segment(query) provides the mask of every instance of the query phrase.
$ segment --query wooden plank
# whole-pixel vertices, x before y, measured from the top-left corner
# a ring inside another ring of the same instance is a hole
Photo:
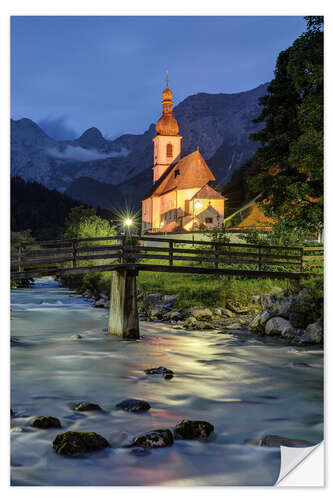
[[[258,259],[252,260],[245,260],[226,258],[207,257],[205,256],[200,257],[194,256],[179,256],[173,255],[173,260],[178,261],[183,261],[209,263],[223,263],[232,265],[233,264],[243,264],[258,265]],[[128,253],[127,256],[131,258],[143,260],[169,260],[169,256],[160,254],[154,255],[150,254],[145,256],[142,254],[132,254]],[[280,261],[272,261],[274,260],[266,261],[262,260],[262,265],[274,265],[295,266],[295,265],[299,266],[299,261],[288,262]],[[256,257],[257,257],[257,254],[252,254]]]
[[[11,278],[19,278],[37,277],[59,275],[67,275],[82,274],[96,272],[111,271],[123,267],[144,271],[163,272],[173,273],[192,274],[221,275],[237,276],[260,277],[285,278],[296,279],[313,275],[313,273],[307,272],[301,273],[297,272],[267,271],[230,269],[198,268],[182,266],[157,265],[143,264],[130,265],[126,264],[115,264],[113,265],[108,265],[72,268],[53,268],[26,270],[22,272],[15,272],[11,273]]]
[[[66,255],[67,254],[71,254],[72,252],[72,248],[67,247],[69,248],[63,248],[47,250],[43,250],[25,251],[22,254],[23,257],[36,257],[51,256],[49,257],[56,256],[62,254]]]
[[[121,236],[111,236],[109,237],[99,237],[89,238],[77,239],[77,242],[84,242],[103,241],[116,240],[120,241],[121,240]]]
[[[172,266],[173,264],[173,242],[171,241],[169,241],[169,266]]]
[[[118,253],[105,254],[87,255],[83,256],[81,255],[77,255],[76,259],[79,260],[94,260],[115,258],[119,258],[123,255],[122,254],[118,252]]]
[[[122,246],[120,245],[99,245],[101,246],[96,246],[78,247],[77,249],[78,253],[85,252],[97,251],[114,250],[118,250],[122,248]]]
[[[306,265],[305,263],[306,267],[312,266],[310,267],[323,267],[324,265],[324,263],[322,262],[320,263],[306,263]]]
[[[49,268],[29,269],[22,272],[11,272],[11,278],[16,279],[20,279],[32,277],[56,276],[67,275],[73,275],[89,273],[97,272],[110,271],[118,268],[121,264],[109,264],[111,265],[93,266],[87,267],[65,268],[56,268],[58,267]]]
[[[183,254],[206,255],[215,255],[215,251],[213,250],[191,249],[173,248],[173,255],[181,253]],[[157,252],[163,252],[168,253],[170,248],[164,247],[125,247],[125,250],[129,251],[130,250],[138,252],[142,252],[142,255],[150,255],[154,254],[146,254],[146,251]],[[218,250],[219,255],[229,256],[231,257],[235,256],[244,257],[253,257],[258,258],[258,252],[234,252],[222,251]],[[273,259],[279,259],[294,260],[299,257],[295,255],[284,255],[278,254],[261,253],[261,257],[267,257]],[[259,250],[263,250],[260,247]]]
[[[272,271],[244,270],[233,269],[197,268],[182,266],[172,266],[174,267],[159,265],[137,264],[136,268],[140,271],[166,272],[188,274],[226,275],[235,276],[262,277],[284,278],[297,279],[312,275],[312,273],[308,273]]]
[[[316,247],[303,247],[303,250],[306,251],[324,251],[324,246],[320,246]]]
[[[324,260],[324,256],[316,255],[312,255],[314,256],[303,256],[303,260],[306,261],[322,261]]]
[[[29,260],[23,260],[23,264],[26,265],[37,265],[53,263],[59,263],[72,262],[72,256],[68,257],[61,258],[59,257],[55,258],[43,259],[35,260],[37,259]]]
[[[270,249],[289,250],[299,250],[300,247],[292,246],[287,246],[263,245],[246,244],[240,243],[227,243],[223,244],[218,242],[219,247],[225,246],[226,247],[234,247],[253,248],[255,249],[259,247]],[[181,240],[173,239],[172,238],[173,243],[189,245],[209,245],[213,246],[217,243],[208,241],[196,241],[194,242],[190,240]],[[139,241],[152,241],[163,242],[167,243],[172,239],[161,238],[156,238],[142,237]]]

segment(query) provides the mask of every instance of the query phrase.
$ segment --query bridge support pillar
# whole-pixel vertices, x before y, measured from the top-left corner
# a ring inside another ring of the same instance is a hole
[[[112,271],[110,309],[109,314],[108,333],[120,336],[125,339],[140,339],[137,303],[136,277],[138,273],[137,269],[123,268]]]

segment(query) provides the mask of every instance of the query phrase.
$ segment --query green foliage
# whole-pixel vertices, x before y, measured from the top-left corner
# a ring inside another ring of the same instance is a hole
[[[229,182],[223,188],[223,194],[227,199],[225,210],[225,218],[232,214],[241,206],[252,198],[252,194],[249,189],[248,180],[259,173],[260,169],[260,164],[257,158],[254,155],[254,157],[245,162],[241,167],[234,172]]]
[[[307,289],[309,293],[305,296],[304,303],[305,303],[304,310],[309,312],[311,316],[309,322],[310,323],[318,320],[318,319],[322,320],[324,315],[324,279],[322,273],[318,273],[317,275],[301,280],[301,286]]]
[[[208,236],[210,240],[212,243],[221,244],[226,244],[230,243],[231,239],[230,233],[228,233],[224,226],[222,222],[218,222],[217,226],[214,227],[209,231]]]
[[[116,236],[116,230],[110,226],[109,221],[97,216],[95,210],[91,208],[85,208],[83,205],[72,209],[65,223],[64,239],[76,239],[105,237]],[[88,273],[81,275],[70,275],[61,277],[61,281],[68,286],[81,291],[89,289],[97,293],[105,289],[105,273]],[[78,246],[94,246],[105,245],[105,241],[100,241],[84,242]],[[103,260],[85,260],[83,265],[103,265]],[[112,244],[110,241],[108,244]]]
[[[256,194],[262,193],[262,207],[267,215],[276,220],[285,219],[294,227],[301,227],[308,231],[317,232],[323,225],[323,58],[323,33],[321,27],[322,19],[318,16],[307,16],[308,30],[297,39],[292,46],[279,54],[276,65],[275,77],[268,87],[268,92],[260,101],[263,110],[254,122],[265,123],[264,128],[249,137],[261,144],[256,154],[261,165],[259,174],[249,181],[251,191]]]
[[[285,219],[279,219],[270,232],[264,234],[261,230],[253,231],[239,235],[239,237],[248,243],[258,245],[291,246],[302,246],[305,244],[309,234],[302,228],[296,228]]]
[[[11,245],[13,249],[15,245],[20,244],[24,245],[25,247],[29,246],[30,247],[34,245],[35,240],[36,239],[32,236],[30,228],[26,230],[15,232],[11,232]]]
[[[116,235],[116,231],[110,227],[109,221],[101,218],[96,215],[96,210],[91,208],[86,208],[82,205],[77,207],[72,208],[68,217],[65,223],[64,239],[71,239],[92,238],[114,236]],[[93,242],[94,245],[105,244],[105,242],[97,242]]]
[[[11,251],[17,252],[17,245],[21,243],[25,250],[26,249],[33,249],[39,247],[35,244],[35,240],[31,234],[31,230],[24,230],[26,231],[12,232],[11,235]],[[29,288],[33,282],[33,279],[11,279],[10,285],[11,289],[24,288]]]

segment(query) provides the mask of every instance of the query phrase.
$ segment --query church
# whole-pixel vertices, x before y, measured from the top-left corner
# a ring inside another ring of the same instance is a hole
[[[162,115],[156,125],[156,135],[154,139],[153,186],[142,202],[142,233],[151,232],[180,232],[211,229],[222,224],[224,220],[224,204],[225,198],[209,185],[210,181],[215,181],[215,178],[198,149],[181,158],[181,143],[182,137],[179,133],[179,127],[177,121],[172,112],[173,100],[173,94],[168,85],[168,76],[166,87],[162,94]]]

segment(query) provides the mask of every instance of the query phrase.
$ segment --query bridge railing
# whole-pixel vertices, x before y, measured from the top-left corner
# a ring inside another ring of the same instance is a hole
[[[227,268],[233,268],[263,271],[293,271],[302,273],[315,267],[322,267],[324,261],[323,246],[303,247],[293,247],[249,244],[239,243],[222,243],[202,241],[194,242],[179,239],[167,240],[163,238],[113,236],[109,237],[34,242],[34,248],[27,249],[21,244],[14,245],[11,255],[12,275],[18,275],[23,272],[32,274],[46,267],[50,274],[53,268],[55,272],[71,268],[77,273],[110,270],[110,265],[123,264],[136,264],[154,266],[157,271],[159,266],[169,266],[171,272],[177,272],[177,268],[186,265],[195,269],[209,267],[214,269]]]

